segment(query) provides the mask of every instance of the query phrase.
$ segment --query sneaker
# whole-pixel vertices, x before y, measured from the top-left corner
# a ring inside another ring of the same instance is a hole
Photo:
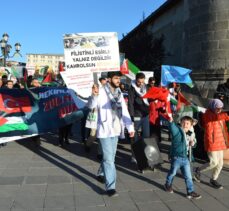
[[[165,184],[164,187],[166,192],[173,193],[172,185]]]
[[[118,195],[118,194],[115,189],[111,189],[106,191],[108,196],[111,197],[117,197]]]
[[[210,179],[210,184],[216,189],[223,189],[223,187],[219,182],[218,184],[217,180]]]
[[[196,193],[196,192],[193,191],[193,192],[187,194],[187,198],[190,199],[200,199],[202,196],[201,195]]]
[[[99,175],[98,177],[97,175],[97,181],[99,181],[101,183],[105,183],[105,179],[104,176]]]
[[[201,175],[199,168],[196,168],[194,172],[194,174],[193,178],[196,182],[200,182],[201,180],[200,181]]]

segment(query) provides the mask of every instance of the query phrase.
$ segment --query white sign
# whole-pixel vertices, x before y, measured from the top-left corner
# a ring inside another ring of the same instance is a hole
[[[65,65],[65,72],[60,72],[68,88],[75,90],[77,94],[83,97],[89,97],[91,94],[91,88],[94,82],[93,73],[97,73],[113,71],[120,71],[120,61],[118,41],[117,33],[113,32],[107,32],[103,33],[90,33],[68,34],[64,34],[64,43]]]
[[[92,73],[97,72],[120,71],[120,60],[119,53],[118,40],[117,33],[113,32],[106,32],[104,33],[88,33],[72,34],[68,34],[64,35],[64,43],[65,65],[66,71],[68,72],[72,71],[81,73],[89,69]]]
[[[86,71],[77,72],[79,71],[74,72],[70,71],[71,72],[60,72],[61,75],[66,85],[69,89],[73,89],[79,95],[86,98],[87,96],[88,98],[91,94],[91,89],[94,82],[93,78],[93,74],[88,70],[84,70]]]

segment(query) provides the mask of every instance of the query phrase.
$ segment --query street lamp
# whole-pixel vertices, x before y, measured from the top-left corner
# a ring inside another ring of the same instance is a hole
[[[3,65],[5,68],[6,64],[6,58],[10,58],[14,57],[16,55],[20,55],[21,57],[20,51],[21,45],[20,43],[16,43],[15,46],[15,53],[10,57],[10,55],[9,55],[12,48],[13,47],[9,44],[8,43],[9,35],[6,33],[5,32],[2,36],[2,40],[0,40],[0,44],[2,53],[1,58],[3,55]]]

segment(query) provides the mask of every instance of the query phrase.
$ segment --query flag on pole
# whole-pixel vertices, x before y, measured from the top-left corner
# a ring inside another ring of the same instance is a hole
[[[131,62],[130,61],[129,59],[128,62],[128,67],[129,71],[130,71],[135,75],[140,72],[140,69],[135,65]]]
[[[164,65],[162,65],[161,70],[161,84],[162,86],[166,86],[170,83],[177,82],[175,83],[179,83],[192,84],[192,81],[189,75],[190,74],[192,70],[190,69],[185,68],[176,66]]]
[[[170,99],[169,90],[165,89],[167,88],[157,87],[153,87],[148,90],[148,91],[143,97],[143,98],[154,99],[152,100],[157,100],[161,101],[165,103],[165,113],[161,113],[160,115],[162,115],[165,119],[170,120],[171,116],[172,118],[172,113],[170,103]]]
[[[187,106],[192,104],[184,97],[184,95],[180,92],[179,91],[178,96],[177,106],[176,109],[177,111],[180,110],[180,109],[182,105],[186,105]]]

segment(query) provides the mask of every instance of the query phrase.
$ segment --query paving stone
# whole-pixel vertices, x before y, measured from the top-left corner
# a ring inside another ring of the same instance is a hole
[[[145,203],[137,203],[137,208],[138,206],[139,211],[147,211],[151,210],[160,211],[168,211],[170,210],[164,203],[160,202],[147,202],[149,203],[143,202]]]
[[[13,207],[18,209],[30,209],[28,210],[38,208],[43,209],[44,205],[44,196],[30,195],[22,195],[22,194],[15,197]]]
[[[25,179],[25,184],[47,184],[48,176],[27,176]]]
[[[188,200],[174,201],[169,201],[165,202],[168,207],[171,209],[169,210],[176,211],[199,211],[200,209],[194,204],[193,204],[192,200],[190,200],[186,199]],[[201,200],[200,198],[199,200]]]
[[[169,193],[165,191],[162,189],[160,190],[155,190],[155,192],[161,200],[162,201],[166,202],[167,201],[172,201],[185,200],[186,198],[186,192],[174,190],[174,193]]]
[[[108,211],[109,210],[108,207],[102,206],[89,206],[85,207],[79,207],[78,206],[77,211]]]
[[[104,188],[103,188],[99,186],[95,184],[97,183],[92,183],[88,184],[86,183],[81,182],[73,184],[74,192],[77,195],[83,194],[94,193],[100,194],[105,192]]]
[[[44,210],[42,211],[76,211],[76,209],[74,208],[68,208],[64,209],[63,207],[63,209],[53,208],[44,208]],[[77,211],[78,211],[78,210],[77,209]]]
[[[0,185],[0,198],[9,197],[14,197],[17,193],[20,187],[20,185]]]
[[[228,208],[222,204],[217,200],[212,197],[204,197],[199,200],[195,200],[195,202],[193,199],[193,204],[194,202],[196,206],[202,210],[214,211],[217,210],[224,211],[228,211]]]
[[[0,210],[3,210],[5,209],[8,210],[6,209],[10,210],[10,209],[13,205],[13,201],[12,197],[0,197]]]
[[[1,176],[5,177],[10,176],[15,176],[13,177],[19,176],[23,176],[27,175],[28,169],[29,168],[6,168],[1,174]]]
[[[120,195],[116,197],[110,197],[106,195],[104,195],[104,199],[105,203],[108,208],[108,210],[138,210],[134,202],[128,192],[122,192],[118,194]]]
[[[46,196],[62,195],[71,195],[75,194],[73,192],[73,184],[49,184],[47,187]]]
[[[24,185],[23,185],[18,189],[17,196],[23,195],[26,196],[44,196],[46,192],[47,186],[48,185],[30,185],[26,184]]]
[[[72,183],[71,177],[67,176],[48,176],[48,179],[47,180],[48,184],[55,184],[68,183]]]
[[[15,185],[22,184],[24,180],[24,176],[19,176],[15,177],[11,176],[6,177],[0,176],[0,185]]]
[[[135,192],[131,192],[129,193],[132,199],[135,203],[142,203],[146,202],[145,203],[153,201],[160,201],[160,199],[156,193],[152,191],[137,191]]]
[[[105,203],[103,199],[103,195],[100,195],[96,193],[91,193],[89,194],[81,194],[76,196],[75,198],[77,206],[81,207],[94,206],[105,206]]]
[[[47,196],[45,199],[44,209],[45,208],[60,208],[58,209],[63,208],[67,209],[70,208],[75,208],[75,204],[74,197],[71,195],[64,195],[60,196]]]

